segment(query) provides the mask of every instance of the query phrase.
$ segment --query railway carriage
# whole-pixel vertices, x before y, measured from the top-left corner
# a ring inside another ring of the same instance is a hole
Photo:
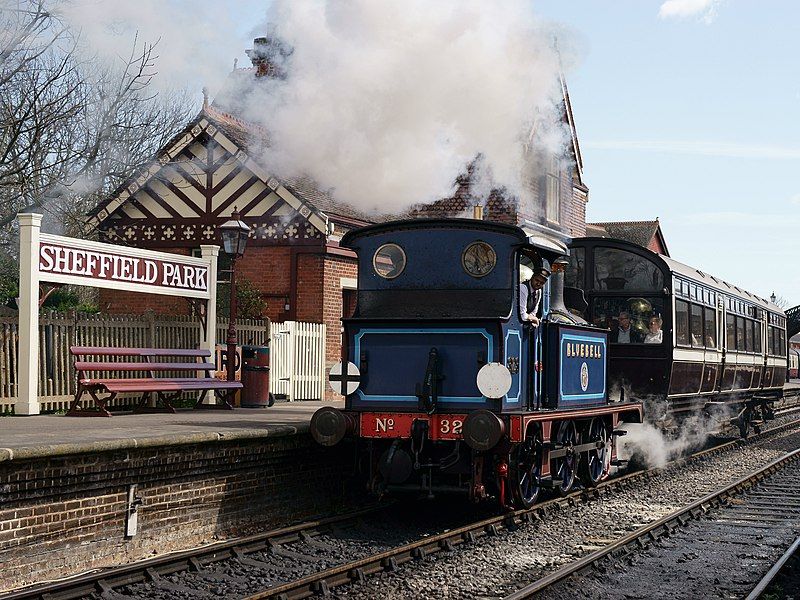
[[[778,306],[714,276],[628,242],[606,238],[579,238],[571,242],[571,261],[566,274],[568,305],[595,326],[611,328],[612,336],[609,377],[614,393],[627,397],[653,400],[668,422],[700,411],[723,408],[737,415],[742,434],[746,434],[754,415],[770,417],[771,402],[781,397],[787,365],[786,316]],[[620,329],[620,316],[629,318],[632,332],[627,343],[614,343],[614,332]],[[647,335],[653,322],[660,325],[660,335]]]
[[[343,361],[331,370],[331,384],[346,397],[344,411],[326,406],[315,413],[310,424],[313,437],[323,445],[334,445],[347,436],[356,437],[364,453],[371,487],[375,493],[407,489],[427,492],[460,491],[476,501],[493,496],[503,505],[532,506],[543,486],[568,491],[579,476],[589,486],[604,480],[615,457],[619,421],[642,421],[642,404],[635,402],[609,403],[607,376],[609,364],[608,330],[589,325],[568,313],[562,304],[563,276],[558,259],[569,252],[557,239],[528,235],[518,227],[478,220],[446,219],[401,221],[376,225],[346,233],[340,244],[358,253],[358,296],[354,316],[344,320]],[[543,318],[539,327],[532,327],[520,310],[521,265],[534,271],[550,267],[555,271],[543,293]]]

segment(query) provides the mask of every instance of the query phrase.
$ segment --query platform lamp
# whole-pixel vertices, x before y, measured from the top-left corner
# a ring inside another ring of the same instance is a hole
[[[237,307],[236,278],[235,272],[236,262],[244,253],[250,229],[240,218],[238,211],[234,208],[231,218],[219,227],[222,239],[224,252],[230,256],[231,263],[230,274],[230,302],[226,357],[227,371],[227,381],[235,381],[236,366],[235,362],[237,341],[236,320]]]

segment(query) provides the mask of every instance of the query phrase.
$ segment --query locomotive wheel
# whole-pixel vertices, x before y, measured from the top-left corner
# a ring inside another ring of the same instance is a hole
[[[611,438],[608,431],[608,428],[604,420],[600,418],[593,418],[590,423],[587,442],[601,442],[605,445],[603,447],[588,451],[587,456],[588,460],[580,464],[581,480],[589,487],[595,487],[608,476],[611,464]]]
[[[568,450],[567,454],[554,460],[555,466],[552,470],[555,479],[559,479],[561,482],[558,487],[560,494],[566,494],[571,490],[575,483],[577,470],[579,462],[579,455],[570,449],[578,444],[577,430],[573,421],[567,421],[560,424],[556,440],[559,447]]]
[[[529,508],[536,503],[541,490],[542,441],[538,427],[534,425],[528,429],[525,441],[517,445],[511,453],[509,476],[514,502],[517,508]]]

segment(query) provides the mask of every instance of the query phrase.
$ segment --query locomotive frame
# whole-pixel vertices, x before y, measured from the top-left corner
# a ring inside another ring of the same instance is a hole
[[[342,363],[333,370],[332,380],[345,395],[345,410],[323,407],[312,417],[311,433],[320,444],[333,445],[348,436],[358,439],[365,455],[371,490],[379,493],[404,489],[465,492],[475,501],[493,496],[504,506],[532,506],[544,486],[569,492],[578,477],[589,487],[607,477],[615,456],[620,421],[642,421],[642,404],[637,402],[609,402],[607,379],[609,360],[607,330],[592,327],[569,315],[560,302],[563,279],[557,259],[569,252],[559,240],[527,233],[515,226],[472,219],[420,219],[385,223],[347,232],[340,244],[356,251],[359,257],[357,306],[353,317],[344,320]],[[543,318],[540,327],[530,327],[520,311],[520,263],[555,271],[543,293]]]

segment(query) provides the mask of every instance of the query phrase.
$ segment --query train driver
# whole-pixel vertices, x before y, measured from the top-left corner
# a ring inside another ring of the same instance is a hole
[[[540,319],[538,315],[540,311],[542,303],[543,288],[550,274],[549,270],[543,267],[537,269],[536,272],[531,268],[521,263],[520,269],[519,304],[520,313],[522,320],[530,323],[536,328],[540,323]]]

